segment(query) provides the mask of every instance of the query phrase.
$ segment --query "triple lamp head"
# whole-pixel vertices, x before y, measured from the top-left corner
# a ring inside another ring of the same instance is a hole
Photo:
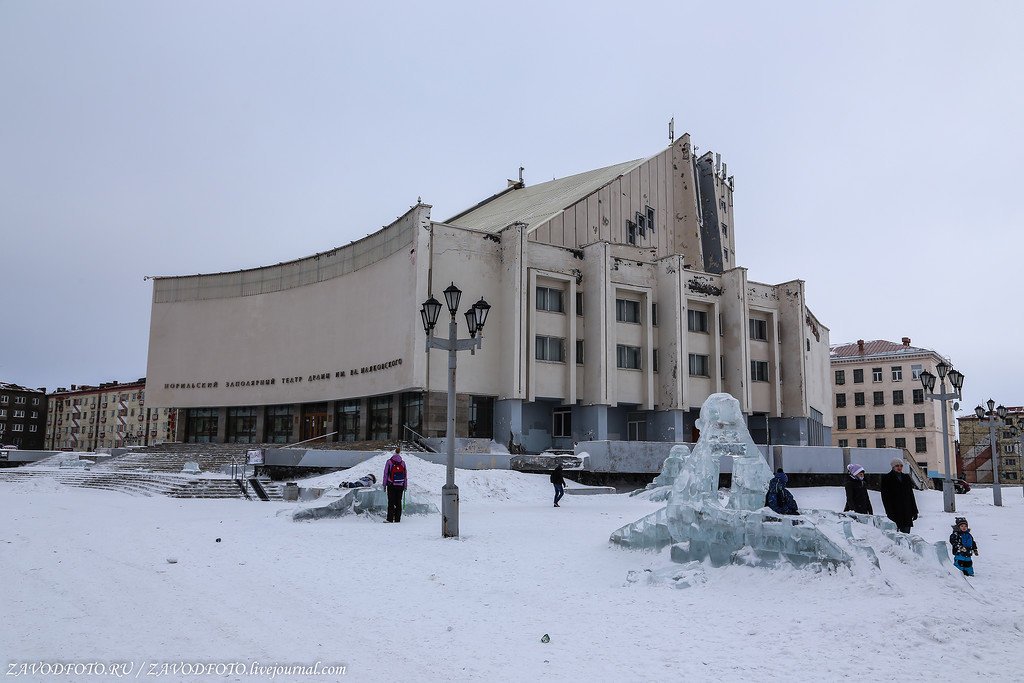
[[[475,338],[478,332],[482,333],[491,306],[482,297],[464,313],[471,337]],[[432,296],[422,304],[420,312],[425,333],[430,337],[437,322],[441,309],[441,303]],[[453,283],[443,291],[446,304],[453,320],[457,312],[462,292]]]

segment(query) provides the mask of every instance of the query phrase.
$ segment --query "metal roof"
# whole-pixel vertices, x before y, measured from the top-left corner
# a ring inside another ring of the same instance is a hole
[[[861,352],[858,342],[835,345],[830,348],[830,355],[833,360],[875,357],[881,357],[935,353],[933,350],[910,346],[909,344],[896,343],[885,340],[874,340],[864,342],[864,348]]]
[[[532,229],[641,164],[644,158],[589,171],[536,185],[507,190],[443,222],[453,225],[489,232],[497,232],[514,223],[524,223]]]

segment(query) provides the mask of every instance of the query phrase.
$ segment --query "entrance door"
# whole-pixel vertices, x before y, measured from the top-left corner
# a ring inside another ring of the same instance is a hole
[[[322,436],[328,432],[328,413],[326,404],[323,403],[319,404],[312,404],[303,408],[303,414],[301,440],[313,439]]]

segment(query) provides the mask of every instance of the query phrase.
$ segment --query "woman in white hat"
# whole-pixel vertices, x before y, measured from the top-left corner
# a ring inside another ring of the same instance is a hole
[[[860,464],[852,464],[847,467],[849,475],[845,485],[846,493],[846,505],[843,512],[850,511],[861,514],[874,514],[865,481],[865,470]]]

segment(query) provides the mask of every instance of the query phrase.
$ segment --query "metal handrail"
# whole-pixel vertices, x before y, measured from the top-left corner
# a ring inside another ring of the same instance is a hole
[[[281,448],[289,448],[306,443],[317,440],[325,438],[339,433],[339,431],[334,431],[329,433],[321,435],[283,446]]]
[[[903,448],[904,454],[904,460],[909,466],[911,479],[919,486],[919,490],[934,490],[934,485],[930,477],[928,477],[927,472],[923,471],[916,461],[911,455],[908,449]]]
[[[428,452],[434,453],[437,452],[426,443],[426,437],[425,437],[414,430],[405,423],[403,426],[403,436],[407,433],[413,435],[414,439],[407,439],[423,448]]]

